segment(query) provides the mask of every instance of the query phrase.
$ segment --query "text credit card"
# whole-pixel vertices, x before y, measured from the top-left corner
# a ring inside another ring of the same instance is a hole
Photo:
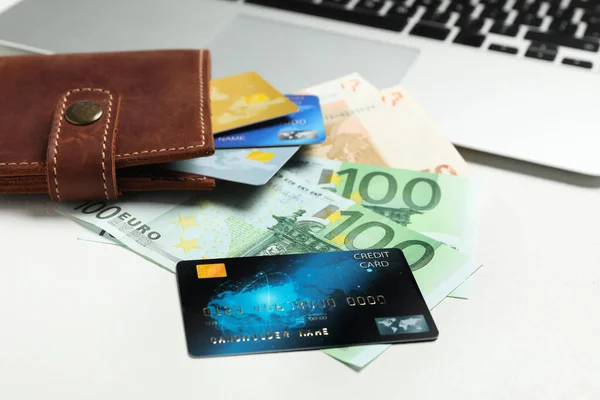
[[[299,108],[298,112],[270,121],[231,131],[214,138],[215,148],[220,149],[278,146],[293,146],[320,143],[324,141],[326,137],[325,128],[318,97],[310,95],[287,95],[285,96]]]
[[[437,339],[438,331],[409,267],[401,251],[397,249],[384,249],[306,254],[186,261],[177,264],[177,276],[188,350],[191,356],[202,357],[325,348],[380,343],[390,343],[432,340]]]

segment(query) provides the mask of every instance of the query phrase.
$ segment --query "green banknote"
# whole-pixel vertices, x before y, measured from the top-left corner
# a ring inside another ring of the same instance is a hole
[[[298,155],[287,164],[285,169],[314,185],[340,195],[392,220],[397,223],[434,238],[468,254],[472,252],[475,233],[475,223],[474,186],[470,178],[443,174],[437,174],[318,158]]]
[[[170,198],[163,202],[113,202],[95,201],[56,205],[58,211],[72,218],[93,225],[107,232],[132,250],[173,272],[177,262],[187,259],[219,258],[394,247],[402,249],[430,309],[436,305],[479,267],[466,255],[434,239],[414,231],[350,200],[325,190],[314,187],[290,172],[281,171],[264,187],[244,186],[223,182],[214,190],[183,200]],[[353,365],[360,367],[376,357],[384,350],[384,346],[362,346],[341,351]],[[331,355],[340,359],[342,354],[333,349]]]
[[[255,188],[232,184],[221,183],[217,189],[191,198],[181,204],[154,204],[96,201],[58,206],[58,211],[71,217],[94,225],[110,234],[132,250],[174,272],[176,263],[184,259],[219,258],[348,250],[393,247],[403,250],[430,308],[440,302],[444,297],[473,272],[466,255],[438,241],[403,226],[354,202],[327,191],[313,187],[289,172],[282,171],[264,187]]]

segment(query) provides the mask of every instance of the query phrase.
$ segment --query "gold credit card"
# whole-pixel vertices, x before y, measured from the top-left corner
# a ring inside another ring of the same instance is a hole
[[[273,87],[255,72],[249,72],[210,81],[211,89],[210,93],[213,134],[215,134],[284,116],[298,111],[298,107]]]

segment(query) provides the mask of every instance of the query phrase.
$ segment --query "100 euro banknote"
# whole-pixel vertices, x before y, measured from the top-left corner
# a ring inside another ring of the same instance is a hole
[[[328,138],[321,144],[305,147],[301,154],[333,160],[430,172],[441,174],[466,175],[470,173],[467,164],[455,148],[406,89],[399,85],[378,91],[361,76],[348,76],[308,89],[316,93],[326,93],[328,101],[321,105]],[[462,285],[451,295],[455,297],[468,298],[468,286]],[[348,91],[350,82],[354,82],[355,92]],[[475,241],[474,232],[469,241],[473,248]],[[469,212],[470,216],[476,216],[476,208]]]
[[[400,224],[450,245],[466,253],[471,253],[475,227],[474,185],[470,178],[361,164],[298,155],[286,165],[285,169],[314,185],[334,192]]]
[[[180,204],[151,204],[147,210],[139,203],[93,201],[76,204],[57,204],[57,211],[71,217],[94,225],[112,235],[130,249],[173,272],[177,262],[186,259],[238,257],[260,255],[301,253],[393,247],[403,250],[429,307],[436,305],[477,268],[466,255],[440,242],[405,227],[354,202],[327,191],[311,187],[293,174],[282,171],[263,188],[255,188],[223,183],[216,190],[192,198]]]

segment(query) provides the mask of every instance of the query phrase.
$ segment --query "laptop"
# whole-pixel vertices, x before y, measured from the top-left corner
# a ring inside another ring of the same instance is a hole
[[[213,51],[213,78],[255,69],[279,88],[289,92],[352,72],[358,72],[380,87],[401,83],[411,90],[430,116],[456,145],[588,175],[600,176],[600,136],[596,111],[596,94],[600,92],[600,3],[594,0],[252,0],[241,1],[220,0],[24,0],[0,15],[0,43],[18,50],[51,53],[163,48],[207,47]]]

